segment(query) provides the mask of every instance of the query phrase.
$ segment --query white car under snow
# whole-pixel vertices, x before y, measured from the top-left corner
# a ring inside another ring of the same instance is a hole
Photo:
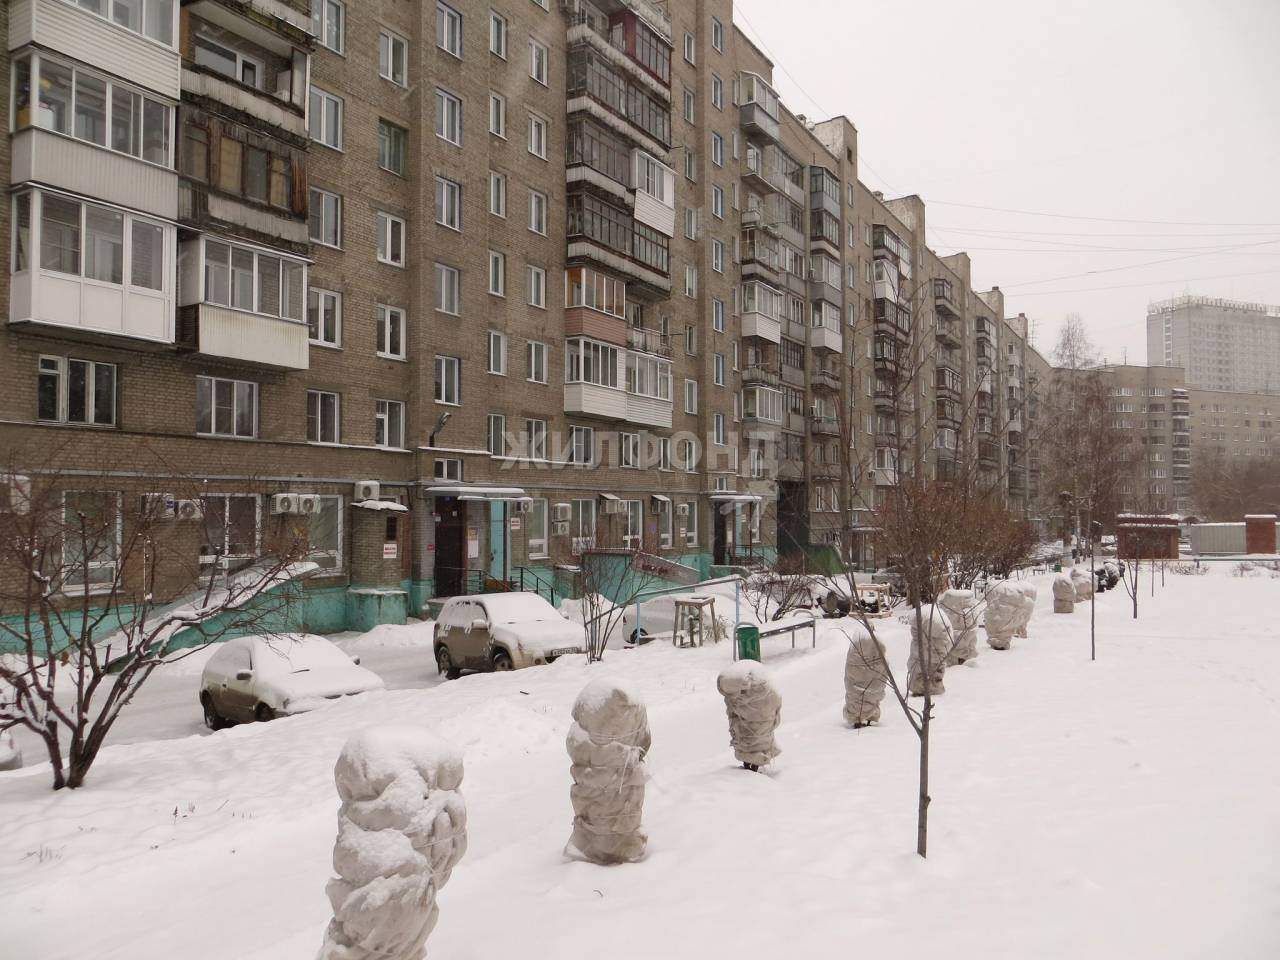
[[[486,671],[504,671],[552,662],[560,656],[585,653],[585,632],[582,624],[569,620],[539,595],[529,592],[512,592],[453,597],[445,601],[435,624],[434,651],[438,668],[449,678],[456,678],[463,669]]]
[[[383,680],[321,636],[306,634],[247,636],[227,640],[207,662],[202,673],[200,698],[206,725],[215,730],[232,722],[261,721],[314,709],[329,700],[384,688]]]

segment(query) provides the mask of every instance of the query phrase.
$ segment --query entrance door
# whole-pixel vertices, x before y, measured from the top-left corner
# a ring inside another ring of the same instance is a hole
[[[731,522],[732,511],[726,513],[724,504],[713,501],[713,552],[714,562],[718,565],[724,565],[730,562],[729,553]]]
[[[466,504],[452,497],[435,499],[435,511],[438,518],[435,531],[435,595],[441,597],[455,596],[464,592],[465,574],[465,520]]]

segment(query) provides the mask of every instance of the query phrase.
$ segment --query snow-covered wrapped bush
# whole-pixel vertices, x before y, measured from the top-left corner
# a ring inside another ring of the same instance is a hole
[[[945,659],[948,666],[959,664],[976,657],[978,653],[977,645],[978,603],[973,590],[950,589],[942,593],[938,599],[938,605],[945,613],[952,631],[954,643]]]
[[[571,762],[571,800],[575,815],[572,835],[564,851],[567,857],[603,864],[639,861],[644,856],[647,838],[641,824],[646,776],[645,759],[651,743],[646,707],[630,689],[613,681],[598,679],[586,684],[572,708],[573,723],[566,739]]]
[[[911,643],[909,656],[907,685],[910,695],[918,696],[923,695],[927,684],[932,695],[937,695],[945,692],[943,677],[947,663],[947,657],[954,643],[954,639],[946,615],[941,608],[931,605],[922,605],[919,611],[919,624],[914,610],[908,616],[911,629]],[[923,630],[928,666],[920,662],[919,630]]]
[[[1074,588],[1075,594],[1074,598],[1076,602],[1082,602],[1088,600],[1092,595],[1094,587],[1094,580],[1088,572],[1075,566],[1070,572],[1070,580]]]
[[[1076,595],[1076,589],[1070,577],[1064,574],[1058,574],[1054,579],[1052,586],[1055,614],[1069,614],[1073,612]]]
[[[781,721],[781,698],[761,664],[753,660],[743,659],[724,668],[718,676],[717,686],[725,701],[730,729],[730,740],[736,759],[752,771],[768,763],[781,752],[774,739],[774,732]]]
[[[462,756],[457,749],[417,727],[371,727],[352,736],[343,747],[335,768],[335,779],[341,802],[333,861],[337,875],[325,887],[334,913],[317,960],[420,960],[424,955],[425,943],[438,918],[437,894],[466,850],[466,809],[459,787],[463,777]]]
[[[997,650],[1008,650],[1024,611],[1024,596],[1016,585],[1006,580],[993,585],[986,594],[986,607],[984,617],[988,645]]]
[[[1023,607],[1015,631],[1015,636],[1024,638],[1028,637],[1029,624],[1034,612],[1038,592],[1036,587],[1027,580],[1013,582],[1014,587],[1023,595]]]
[[[884,697],[886,688],[885,646],[864,629],[860,629],[857,636],[850,636],[850,645],[846,658],[844,677],[845,695],[844,720],[856,729],[878,721],[880,717],[880,704]]]
[[[10,731],[2,731],[0,735],[0,771],[14,770],[22,767],[23,759],[21,750],[16,743]]]

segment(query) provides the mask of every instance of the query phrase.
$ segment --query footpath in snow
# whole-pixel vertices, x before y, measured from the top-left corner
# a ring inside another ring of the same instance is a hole
[[[1219,568],[1207,577],[1169,577],[1151,598],[1144,570],[1140,620],[1132,621],[1123,589],[1098,597],[1099,660],[1088,661],[1088,605],[1055,617],[1044,577],[1030,636],[1001,653],[981,645],[978,659],[948,671],[934,726],[930,857],[914,856],[916,740],[890,697],[879,726],[854,731],[841,722],[844,640],[840,621],[821,621],[816,651],[766,639],[764,659],[783,698],[782,755],[761,775],[735,766],[715,676],[731,657],[728,644],[681,651],[657,642],[634,651],[609,650],[603,665],[565,659],[548,667],[351,698],[309,715],[197,736],[109,746],[82,790],[53,793],[41,767],[0,775],[0,902],[5,903],[2,957],[152,960],[311,960],[330,914],[324,894],[336,826],[335,759],[351,732],[377,723],[418,724],[463,749],[470,847],[440,897],[441,918],[427,952],[440,958],[812,958],[900,951],[963,958],[1269,958],[1280,955],[1280,656],[1280,578],[1238,578]],[[623,678],[646,698],[653,737],[645,815],[650,855],[640,864],[604,868],[563,860],[571,819],[566,735],[574,696],[596,675]],[[905,671],[907,629],[896,621],[880,622],[896,669]]]

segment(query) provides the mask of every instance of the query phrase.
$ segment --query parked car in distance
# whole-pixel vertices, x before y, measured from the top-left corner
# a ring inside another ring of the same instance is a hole
[[[569,620],[538,594],[529,591],[459,596],[446,600],[435,623],[433,646],[438,669],[450,680],[459,676],[462,670],[505,671],[553,662],[560,656],[585,653],[585,630],[582,624]]]
[[[215,730],[234,722],[264,721],[313,709],[328,700],[384,688],[384,681],[323,637],[307,634],[249,635],[225,641],[209,660],[202,671],[200,699],[206,725]]]

